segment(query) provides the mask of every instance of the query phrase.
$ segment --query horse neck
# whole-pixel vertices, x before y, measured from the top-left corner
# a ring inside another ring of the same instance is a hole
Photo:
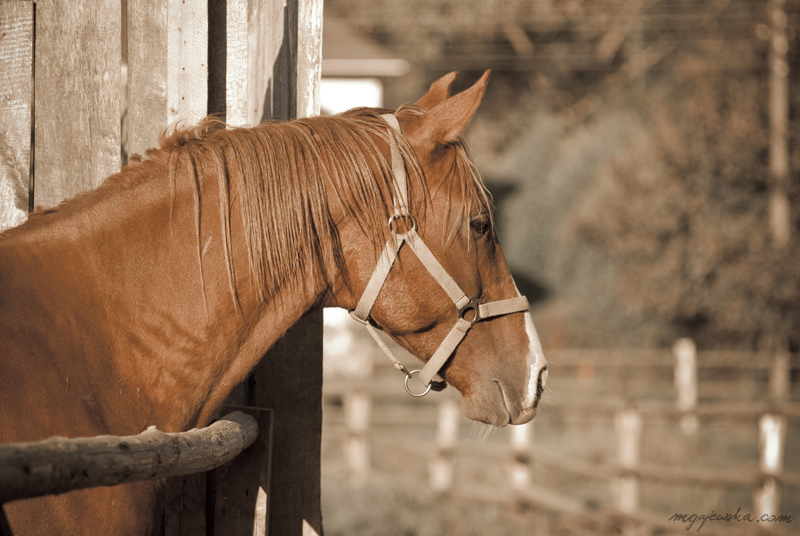
[[[17,321],[40,327],[32,336],[60,342],[42,346],[40,353],[29,358],[39,366],[58,369],[68,379],[72,397],[92,398],[91,409],[105,429],[78,431],[74,433],[135,433],[153,424],[162,430],[180,430],[207,423],[268,349],[300,317],[315,306],[326,291],[320,282],[308,285],[301,291],[277,289],[266,302],[258,299],[248,276],[245,240],[232,240],[230,261],[237,276],[235,294],[230,285],[223,235],[219,221],[219,194],[213,185],[202,185],[200,199],[188,180],[170,185],[168,174],[155,163],[145,162],[141,172],[156,176],[145,185],[114,189],[107,185],[50,215],[37,216],[20,232],[1,242],[7,271],[8,289],[13,286],[18,292],[16,300],[32,304]],[[234,202],[231,236],[242,236]]]

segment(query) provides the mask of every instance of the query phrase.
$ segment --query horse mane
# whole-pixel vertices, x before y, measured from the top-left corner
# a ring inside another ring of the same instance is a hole
[[[250,275],[258,298],[265,301],[277,295],[279,290],[301,289],[321,280],[330,285],[334,265],[349,284],[339,236],[328,207],[328,184],[348,217],[353,219],[374,245],[376,260],[385,243],[393,238],[387,224],[393,204],[394,180],[388,155],[389,139],[396,135],[380,116],[390,110],[359,108],[335,116],[306,118],[285,122],[266,122],[251,128],[232,128],[212,115],[191,128],[172,127],[161,135],[158,148],[148,149],[144,156],[133,155],[123,170],[106,181],[100,189],[106,191],[138,184],[152,174],[144,166],[154,161],[168,170],[172,197],[170,210],[174,213],[177,184],[188,181],[194,193],[196,248],[202,275],[202,246],[200,232],[202,184],[216,180],[219,193],[219,217],[230,291],[237,306],[236,277],[232,261],[231,204],[234,189],[241,207],[241,221],[245,234]],[[453,144],[455,152],[450,188],[459,188],[465,214],[472,211],[477,203],[480,211],[492,213],[490,199],[462,141]],[[395,136],[409,176],[409,199],[422,204],[410,209],[423,218],[428,199],[428,190],[424,175],[411,146],[403,136]],[[71,205],[91,203],[92,193],[86,193],[42,213],[59,212]],[[398,110],[418,115],[425,111],[413,105],[405,105]]]

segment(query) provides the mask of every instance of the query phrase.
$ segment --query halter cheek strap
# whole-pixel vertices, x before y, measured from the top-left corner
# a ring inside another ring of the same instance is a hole
[[[395,182],[394,211],[388,223],[394,239],[387,242],[377,262],[376,267],[355,310],[350,313],[352,317],[365,326],[395,367],[406,375],[405,384],[407,392],[413,396],[423,396],[431,390],[443,390],[447,385],[438,373],[474,324],[484,319],[529,310],[529,302],[524,296],[484,303],[476,298],[470,298],[466,294],[438,261],[417,232],[416,222],[408,210],[407,181],[405,167],[395,136],[401,134],[399,123],[393,113],[380,116],[392,127],[393,135],[390,139],[392,166]],[[453,302],[458,313],[457,322],[422,369],[409,371],[390,350],[369,320],[371,311],[403,244],[408,245],[428,271],[445,291]],[[427,387],[423,392],[415,393],[409,388],[408,381],[414,374],[419,374],[419,379]],[[406,230],[402,233],[397,232],[397,225],[400,220],[406,221]]]

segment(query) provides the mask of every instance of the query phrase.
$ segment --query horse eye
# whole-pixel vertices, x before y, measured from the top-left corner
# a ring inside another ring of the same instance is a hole
[[[470,225],[471,229],[479,236],[483,236],[487,234],[491,228],[491,222],[489,216],[485,214],[483,214],[471,220]]]

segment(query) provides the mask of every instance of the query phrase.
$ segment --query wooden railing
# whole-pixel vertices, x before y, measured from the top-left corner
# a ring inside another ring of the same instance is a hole
[[[164,433],[153,427],[137,435],[121,437],[105,436],[86,438],[70,438],[54,437],[39,442],[0,444],[0,505],[11,501],[99,486],[107,486],[209,472],[208,479],[214,482],[214,491],[205,507],[214,511],[214,521],[218,534],[249,536],[260,533],[265,525],[268,508],[272,430],[272,411],[245,407],[234,410],[207,427],[179,433]],[[167,525],[178,524],[182,511],[168,511]],[[3,535],[12,533],[3,518]]]

